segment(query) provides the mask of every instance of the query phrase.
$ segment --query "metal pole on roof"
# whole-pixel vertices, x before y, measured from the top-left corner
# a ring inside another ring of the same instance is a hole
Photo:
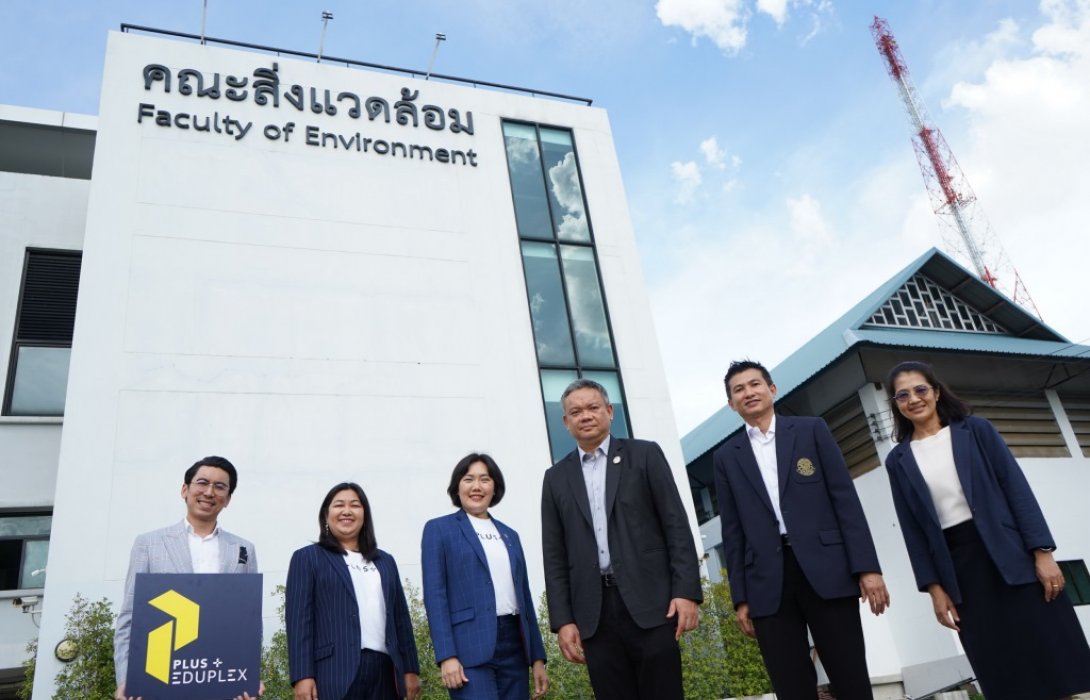
[[[321,15],[323,22],[323,26],[321,34],[320,43],[317,58],[317,62],[320,64],[324,48],[324,41],[328,24],[329,21],[333,19],[333,14],[328,11],[323,11]]]
[[[208,0],[203,0],[203,5],[201,22],[200,41],[202,45],[206,44],[205,35]]]
[[[429,80],[441,42],[446,40],[445,34],[441,33],[436,33],[435,37],[436,41],[429,63],[426,73],[425,80]]]

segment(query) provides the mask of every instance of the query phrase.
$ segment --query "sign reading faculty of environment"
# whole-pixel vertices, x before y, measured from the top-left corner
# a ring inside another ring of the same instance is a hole
[[[224,700],[247,692],[256,697],[260,681],[261,617],[261,596],[262,576],[258,574],[138,574],[136,580],[126,695],[150,700]]]

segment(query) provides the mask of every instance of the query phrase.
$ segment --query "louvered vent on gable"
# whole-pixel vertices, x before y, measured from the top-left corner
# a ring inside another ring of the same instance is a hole
[[[897,291],[864,323],[864,327],[888,327],[943,330],[966,332],[1010,335],[1005,329],[986,317],[922,274],[916,274]]]

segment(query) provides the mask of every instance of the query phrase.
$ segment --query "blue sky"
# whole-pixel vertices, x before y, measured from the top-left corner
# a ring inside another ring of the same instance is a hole
[[[723,404],[721,378],[730,359],[750,356],[773,366],[928,247],[943,244],[943,227],[932,213],[913,154],[904,111],[867,30],[875,13],[889,21],[933,120],[945,133],[997,235],[1030,291],[1046,322],[1073,341],[1090,341],[1089,285],[1080,265],[1090,259],[1090,168],[1090,0],[975,0],[838,0],[510,0],[294,1],[209,0],[208,35],[307,51],[317,51],[323,10],[333,11],[324,53],[422,70],[427,66],[437,31],[446,34],[434,71],[590,97],[610,115],[679,428],[686,432]],[[201,0],[0,0],[0,103],[96,115],[106,32],[125,22],[194,33],[200,28]]]

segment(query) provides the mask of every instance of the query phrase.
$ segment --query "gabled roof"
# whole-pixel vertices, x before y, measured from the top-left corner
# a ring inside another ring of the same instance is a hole
[[[895,275],[808,342],[771,370],[781,399],[854,347],[866,344],[896,347],[910,347],[968,352],[1086,357],[1090,347],[1074,345],[1010,299],[981,280],[941,251],[932,248]],[[975,332],[929,327],[924,322],[912,328],[870,324],[876,312],[892,298],[899,297],[908,284],[917,285],[922,276],[960,305],[963,313],[988,320],[985,325],[996,329],[991,332]],[[743,425],[735,411],[724,406],[681,439],[683,452],[687,464],[713,448]]]

